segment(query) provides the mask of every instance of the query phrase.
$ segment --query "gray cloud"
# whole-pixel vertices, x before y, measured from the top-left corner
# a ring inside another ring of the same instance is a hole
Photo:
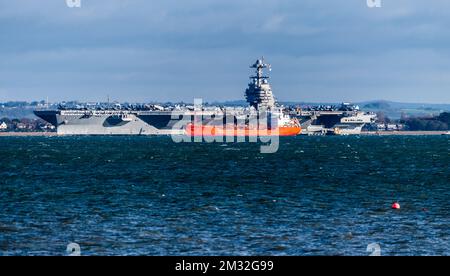
[[[202,97],[208,100],[242,99],[249,72],[248,64],[262,54],[273,64],[272,81],[276,95],[282,100],[313,101],[353,101],[381,99],[416,102],[450,102],[450,53],[448,48],[450,37],[448,33],[450,1],[384,0],[382,9],[368,9],[365,0],[334,1],[322,0],[291,1],[249,0],[207,1],[83,0],[81,9],[66,8],[64,0],[30,1],[22,0],[12,1],[0,0],[0,99],[40,99],[49,96],[51,100],[85,99],[94,100],[105,99],[107,95],[119,100],[139,101],[160,100],[181,100],[190,101],[195,97]]]

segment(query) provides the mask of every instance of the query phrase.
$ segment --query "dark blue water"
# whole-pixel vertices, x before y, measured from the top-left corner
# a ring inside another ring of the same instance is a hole
[[[81,245],[81,255],[307,255],[368,255],[367,245],[374,242],[380,245],[382,255],[450,255],[450,146],[448,136],[404,137],[297,137],[282,139],[279,151],[273,154],[261,154],[258,144],[221,144],[173,143],[170,137],[64,137],[0,138],[0,255],[64,255],[68,244],[73,241]],[[392,201],[400,201],[401,210],[391,210]]]

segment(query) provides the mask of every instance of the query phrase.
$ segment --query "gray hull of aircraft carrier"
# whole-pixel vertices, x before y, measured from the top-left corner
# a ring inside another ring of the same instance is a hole
[[[160,135],[183,134],[184,132],[181,126],[177,128],[176,124],[181,123],[182,119],[191,118],[185,114],[167,111],[96,111],[67,110],[49,111],[34,111],[37,116],[50,123],[56,127],[58,135]]]

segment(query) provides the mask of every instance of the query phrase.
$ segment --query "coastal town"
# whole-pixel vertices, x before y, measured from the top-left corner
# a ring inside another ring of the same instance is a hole
[[[55,131],[55,126],[52,125],[40,119],[32,119],[26,118],[18,119],[16,118],[12,119],[6,118],[2,118],[0,121],[0,132],[51,132]]]

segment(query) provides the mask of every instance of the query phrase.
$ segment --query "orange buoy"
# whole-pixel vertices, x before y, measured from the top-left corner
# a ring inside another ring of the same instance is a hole
[[[400,204],[398,202],[394,202],[392,205],[392,209],[400,209]]]

